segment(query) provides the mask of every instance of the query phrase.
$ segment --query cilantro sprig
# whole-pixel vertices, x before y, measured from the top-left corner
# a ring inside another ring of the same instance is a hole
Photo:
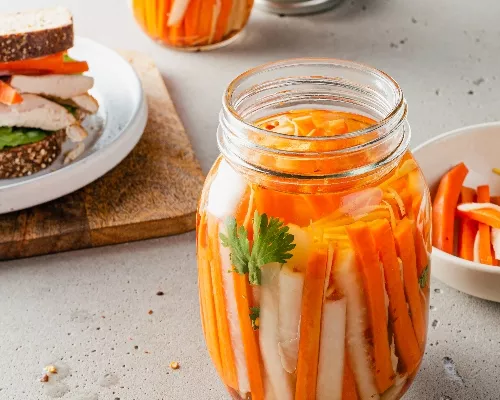
[[[269,218],[265,213],[262,215],[255,211],[253,222],[253,241],[251,251],[247,231],[244,226],[238,226],[235,217],[228,217],[225,222],[227,232],[227,236],[221,233],[220,238],[223,246],[229,248],[231,260],[236,272],[240,274],[244,274],[248,273],[250,283],[254,285],[261,285],[261,267],[266,264],[275,262],[283,264],[292,257],[291,250],[295,249],[294,236],[289,233],[289,229],[280,219],[273,217]]]

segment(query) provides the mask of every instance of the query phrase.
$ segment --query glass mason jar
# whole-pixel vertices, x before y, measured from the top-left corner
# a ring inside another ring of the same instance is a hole
[[[242,74],[229,85],[224,97],[217,136],[221,154],[208,175],[199,206],[197,226],[197,251],[202,325],[209,353],[218,372],[234,399],[340,399],[399,399],[415,378],[424,352],[428,319],[431,230],[429,191],[417,164],[408,149],[410,130],[407,120],[407,105],[399,85],[383,72],[354,62],[326,59],[294,59],[262,66]]]
[[[233,41],[246,25],[253,5],[253,0],[131,0],[134,17],[146,34],[159,43],[171,47],[191,51],[208,50],[220,47]]]

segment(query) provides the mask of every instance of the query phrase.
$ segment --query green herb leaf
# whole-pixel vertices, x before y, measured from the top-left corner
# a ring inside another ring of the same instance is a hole
[[[418,280],[419,284],[421,288],[425,288],[427,285],[429,278],[429,266],[427,266],[422,272],[422,273]]]
[[[250,313],[249,315],[250,317],[253,330],[257,330],[260,328],[259,327],[260,307],[251,307],[250,309]]]
[[[289,233],[289,228],[283,224],[283,222],[277,218],[271,217],[269,220],[266,214],[261,215],[256,211],[254,215],[253,228],[254,233],[253,238],[253,244],[251,253],[248,238],[248,233],[243,226],[238,227],[234,217],[227,218],[225,223],[228,235],[220,235],[223,246],[231,249],[231,260],[237,273],[243,274],[248,273],[250,283],[254,285],[261,285],[261,266],[275,262],[283,264],[293,256],[290,252],[295,248],[295,244],[293,244],[294,236]]]
[[[221,233],[220,234],[220,238],[223,246],[231,249],[230,258],[231,256],[231,261],[236,271],[240,274],[248,273],[248,266],[250,255],[248,236],[246,229],[242,226],[238,228],[236,220],[234,217],[228,217],[225,222],[227,232],[227,236]]]
[[[44,139],[53,132],[44,131],[44,130],[28,128],[4,127],[0,127],[0,150],[6,148],[14,147],[22,145],[34,143]]]

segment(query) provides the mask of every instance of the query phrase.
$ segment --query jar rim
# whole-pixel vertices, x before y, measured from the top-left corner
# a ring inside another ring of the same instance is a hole
[[[395,104],[387,115],[375,124],[356,131],[338,135],[327,136],[307,137],[308,141],[315,142],[343,140],[358,137],[380,129],[389,124],[392,120],[400,111],[406,105],[402,89],[396,81],[389,75],[383,71],[369,65],[353,61],[333,58],[302,58],[287,59],[266,63],[253,68],[242,73],[232,80],[227,87],[223,97],[223,108],[230,113],[232,117],[245,127],[266,135],[272,137],[290,140],[303,140],[304,138],[300,136],[293,136],[264,129],[246,121],[237,111],[232,103],[232,97],[237,87],[247,79],[260,73],[288,67],[309,66],[316,64],[325,66],[330,65],[332,66],[353,68],[365,72],[372,73],[378,77],[387,81],[392,85],[396,98]]]

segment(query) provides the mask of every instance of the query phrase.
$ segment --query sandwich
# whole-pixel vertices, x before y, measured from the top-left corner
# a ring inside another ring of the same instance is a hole
[[[87,92],[94,86],[94,78],[83,74],[88,71],[88,62],[73,60],[68,53],[74,43],[73,19],[69,11],[63,8],[55,8],[34,11],[4,14],[0,14],[0,179],[13,178],[34,174],[50,166],[61,155],[63,143],[68,139],[76,143],[77,152],[71,151],[72,159],[84,150],[83,140],[88,136],[81,124],[86,117],[98,111],[98,102]]]

